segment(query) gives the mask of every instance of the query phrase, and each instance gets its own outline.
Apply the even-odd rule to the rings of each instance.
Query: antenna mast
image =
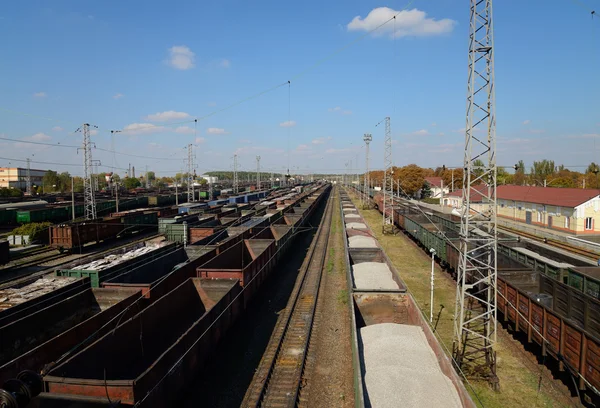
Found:
[[[26,192],[30,197],[32,194],[32,188],[30,162],[30,158],[27,158],[26,160],[27,164],[26,181]]]
[[[92,178],[93,168],[92,150],[91,152],[92,143],[90,137],[89,124],[85,123],[83,126],[83,145],[82,149],[84,152],[84,177],[83,181],[84,187],[84,215],[86,220],[93,220],[97,218],[96,206],[94,192],[94,186]]]
[[[391,132],[390,117],[386,117],[383,121],[379,122],[376,126],[382,123],[380,122],[385,122],[385,134],[384,157],[384,163],[385,169],[384,171],[383,190],[384,197],[383,202],[383,212],[382,210],[383,217],[382,232],[385,234],[389,234],[393,233],[393,212],[392,208],[393,204],[393,191],[394,185],[393,176],[392,153],[392,141]]]
[[[233,173],[233,192],[234,194],[238,194],[239,189],[238,184],[239,184],[238,175],[238,167],[237,154],[234,154]]]
[[[256,157],[257,167],[257,180],[256,189],[259,190],[260,190],[261,181],[260,178],[260,164],[261,156],[257,155]]]
[[[466,123],[460,242],[460,257],[457,274],[457,287],[454,326],[453,356],[458,366],[468,375],[486,378],[495,387],[499,386],[496,373],[496,356],[494,348],[496,342],[497,314],[496,296],[497,290],[497,279],[496,179],[495,100],[492,10],[492,0],[470,0],[469,66]],[[480,210],[471,204],[476,195],[481,195],[483,203]],[[475,166],[477,160],[483,161],[483,166]],[[475,234],[475,229],[488,235]],[[481,129],[481,134],[474,133]]]

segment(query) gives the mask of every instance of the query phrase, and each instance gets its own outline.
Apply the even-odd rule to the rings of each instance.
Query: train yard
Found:
[[[372,228],[371,220],[355,207],[354,191],[324,183],[256,192],[249,196],[222,197],[213,201],[128,209],[91,222],[59,222],[48,229],[48,244],[10,252],[10,259],[0,270],[0,401],[6,408],[76,406],[211,406],[320,406],[316,395],[332,391],[321,386],[323,367],[317,359],[330,347],[342,353],[331,365],[352,375],[340,376],[334,388],[345,392],[331,399],[335,405],[360,407],[423,406],[423,401],[442,407],[496,406],[497,396],[465,380],[456,370],[447,347],[448,312],[443,306],[431,316],[418,291],[413,294],[415,271],[408,272],[395,253],[389,255]],[[546,395],[542,405],[551,407],[552,394],[571,393],[554,400],[569,403],[597,404],[596,352],[599,347],[596,319],[600,308],[600,274],[583,255],[526,237],[515,238],[513,230],[498,242],[498,305],[502,322],[512,334],[502,338],[515,350],[514,338],[523,342],[522,363],[529,373],[543,367]],[[397,231],[425,250],[427,258],[433,247],[437,264],[453,277],[458,263],[458,219],[397,200],[392,214]],[[343,328],[344,340],[323,336],[322,321],[333,324],[323,313],[334,296],[333,307],[349,321]],[[341,273],[333,289],[324,283],[335,268]],[[378,194],[373,194],[374,207],[381,208]]]

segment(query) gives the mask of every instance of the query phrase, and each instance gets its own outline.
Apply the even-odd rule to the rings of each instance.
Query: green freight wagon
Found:
[[[11,225],[16,223],[17,222],[16,213],[17,211],[13,209],[3,209],[1,210],[0,211],[0,225]]]
[[[56,271],[56,276],[79,277],[89,277],[91,282],[91,286],[96,288],[100,287],[100,284],[108,279],[114,278],[123,273],[132,271],[133,269],[141,267],[151,269],[156,267],[156,261],[162,258],[169,259],[165,255],[172,252],[177,248],[175,244],[169,244],[140,256],[132,258],[119,264],[113,266],[102,270],[87,270],[77,269],[77,266],[72,266],[71,269],[65,269]],[[106,255],[98,258],[99,259],[104,258]],[[120,253],[125,253],[121,249]]]

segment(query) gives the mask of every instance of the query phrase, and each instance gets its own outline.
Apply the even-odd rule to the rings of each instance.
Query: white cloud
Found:
[[[438,123],[434,122],[430,124],[432,125],[430,126],[434,127],[438,125],[436,124]]]
[[[217,103],[213,101],[210,102],[209,101],[207,105],[211,107],[213,107],[217,105]]]
[[[380,7],[372,10],[364,19],[357,15],[347,26],[348,31],[370,31],[378,29],[372,33],[377,36],[387,34],[390,38],[394,37],[394,25],[396,30],[395,37],[417,36],[429,36],[445,34],[451,32],[457,23],[456,21],[449,19],[436,20],[432,18],[428,18],[425,12],[417,9],[397,11],[387,7]],[[390,20],[396,15],[395,23]]]
[[[133,123],[124,127],[122,132],[130,135],[147,134],[159,132],[166,130],[163,126],[157,126],[153,124],[149,123]]]
[[[249,139],[239,139],[238,142],[241,143],[246,144],[250,144],[251,142],[251,140]]]
[[[531,129],[530,128],[529,133],[536,134],[540,134],[545,133],[545,130],[543,129]]]
[[[221,128],[208,128],[206,131],[207,134],[219,135],[223,135],[229,133],[224,130],[226,129]]]
[[[113,99],[117,100],[123,98],[124,96],[124,95],[120,93],[116,93],[118,94],[113,95]]]
[[[223,59],[219,64],[220,67],[225,68],[229,68],[231,64],[231,62],[227,59]]]
[[[92,136],[94,136],[98,134],[98,130],[97,129],[93,129],[89,131],[89,134]]]
[[[190,48],[184,45],[174,46],[169,49],[169,59],[167,60],[167,64],[176,69],[181,70],[187,70],[193,68],[195,65],[195,53],[190,50]]]
[[[330,137],[325,137],[317,138],[312,140],[312,144],[316,144],[316,145],[320,144],[324,144],[328,141],[332,139],[332,137],[328,136]]]
[[[148,147],[151,148],[160,148],[164,147],[160,144],[155,142],[152,142],[148,144]]]
[[[46,92],[38,92],[33,94],[33,97],[39,99],[46,98],[47,96]]]
[[[438,136],[443,136],[446,134],[444,132],[440,132],[439,131]]]
[[[146,116],[144,119],[153,122],[164,122],[172,120],[179,120],[188,118],[191,116],[185,112],[179,112],[170,110],[172,111],[157,112],[157,113]]]
[[[296,122],[294,121],[286,121],[279,124],[280,127],[294,127],[296,124]]]
[[[306,144],[302,144],[300,145],[295,149],[299,151],[303,151],[310,150],[310,147]]]
[[[205,142],[207,140],[203,137],[196,137],[195,140],[195,144],[201,144]]]
[[[186,126],[180,126],[174,129],[175,134],[176,133],[185,134],[191,134],[195,133],[195,130],[193,128]]]
[[[427,129],[421,129],[417,131],[411,133],[412,136],[426,136],[430,134]]]
[[[532,121],[528,119],[528,120],[523,121],[523,125],[529,125],[531,122]]]
[[[65,129],[59,126],[56,126],[51,129],[54,131],[62,131]]]
[[[37,133],[27,138],[24,138],[27,140],[43,142],[41,141],[47,141],[52,139],[52,137],[43,133]]]
[[[350,110],[345,110],[338,106],[337,107],[331,108],[328,109],[329,112],[335,112],[339,113],[343,115],[348,115],[352,114],[352,111]]]

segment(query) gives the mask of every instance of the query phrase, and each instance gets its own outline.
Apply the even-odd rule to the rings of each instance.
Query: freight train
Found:
[[[342,190],[340,209],[343,215],[345,230],[345,253],[348,288],[352,309],[352,348],[356,396],[355,403],[356,407],[387,406],[392,401],[402,401],[403,405],[416,406],[476,407],[474,403],[419,308],[397,271],[350,200],[346,192]]]
[[[3,205],[0,209],[0,225],[14,225],[45,221],[56,223],[71,220],[74,212],[77,219],[84,215],[84,204],[71,205],[63,202],[48,203],[44,201],[36,201],[34,202]],[[129,197],[121,197],[118,207],[120,211],[155,206],[162,207],[184,202],[188,199],[186,192],[176,194],[144,195],[137,195]],[[270,191],[251,191],[232,197],[223,197],[224,202],[246,203],[264,198]],[[98,216],[104,216],[116,211],[117,207],[116,200],[105,200],[97,199],[96,206]],[[207,191],[196,191],[195,196],[204,201],[210,197]],[[213,191],[213,197],[219,197],[221,193],[220,189]]]
[[[219,231],[185,248],[174,243],[155,251],[163,251],[102,269],[97,267],[99,259],[81,266],[75,265],[37,286],[35,279],[14,289],[33,293],[33,287],[43,287],[45,292],[16,305],[0,301],[0,340],[7,355],[0,353],[0,390],[0,398],[5,395],[7,408],[26,407],[30,399],[41,391],[46,391],[36,399],[83,403],[103,399],[127,405],[156,407],[171,406],[192,377],[196,375],[221,339],[257,293],[265,279],[273,272],[298,233],[329,194],[331,185],[309,187],[303,194],[290,195],[261,217],[268,221],[263,227],[240,226]]]
[[[539,344],[538,352],[543,356],[549,355],[557,361],[560,369],[569,372],[587,399],[598,403],[600,399],[600,304],[598,293],[598,285],[600,281],[600,267],[561,267],[547,258],[529,251],[515,257],[512,248],[503,244],[498,244],[497,306],[502,318],[516,330],[525,334],[528,342]],[[456,231],[445,229],[442,223],[432,223],[431,215],[415,214],[413,204],[393,206],[394,224],[423,248],[429,256],[431,247],[435,249],[438,262],[455,276],[458,266],[458,236]],[[377,209],[382,212],[382,195],[375,194],[374,201]],[[438,218],[446,218],[446,222],[457,222],[437,213]]]

